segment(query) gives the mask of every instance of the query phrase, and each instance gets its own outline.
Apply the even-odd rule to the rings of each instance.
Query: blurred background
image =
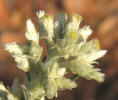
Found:
[[[36,13],[36,11],[43,10],[44,10],[48,13],[49,13],[55,17],[56,12],[63,11],[70,15],[73,13],[77,13],[84,17],[83,18],[82,25],[90,25],[93,31],[93,35],[89,39],[97,38],[99,39],[101,46],[102,49],[104,49],[108,50],[108,53],[101,59],[99,61],[100,64],[96,67],[100,67],[105,74],[106,74],[105,81],[102,83],[98,83],[94,80],[88,81],[82,78],[81,78],[77,80],[78,86],[78,88],[74,89],[71,91],[64,91],[59,92],[59,96],[56,100],[118,100],[118,0],[0,0],[0,80],[1,80],[7,85],[11,85],[14,78],[17,77],[22,81],[23,79],[24,73],[16,67],[16,64],[14,60],[11,56],[11,55],[4,51],[3,47],[5,43],[14,41],[18,43],[25,43],[25,37],[24,37],[26,21],[29,17],[35,24],[37,28]]]

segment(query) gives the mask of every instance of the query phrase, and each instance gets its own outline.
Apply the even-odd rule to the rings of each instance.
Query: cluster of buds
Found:
[[[57,91],[59,90],[70,89],[77,87],[77,85],[75,81],[75,77],[70,78],[70,79],[65,77],[66,72],[67,74],[67,69],[71,71],[76,78],[79,76],[85,78],[89,80],[93,79],[99,82],[103,82],[104,80],[104,74],[100,72],[100,69],[96,68],[94,68],[93,64],[97,62],[95,61],[105,55],[106,51],[104,50],[100,50],[99,43],[98,39],[87,41],[87,39],[92,33],[92,31],[89,26],[85,26],[82,28],[79,27],[81,20],[82,22],[82,17],[76,14],[72,15],[71,19],[67,18],[67,15],[64,13],[57,13],[55,22],[52,16],[48,14],[47,15],[44,11],[40,11],[37,13],[38,21],[38,25],[39,29],[37,30],[40,32],[37,32],[34,25],[30,19],[28,20],[27,21],[25,37],[26,37],[26,44],[24,45],[18,44],[14,42],[5,44],[5,50],[12,54],[17,64],[18,68],[19,68],[25,72],[25,77],[23,82],[19,83],[18,79],[15,79],[11,88],[12,89],[6,89],[2,83],[0,83],[0,100],[45,100],[46,95],[48,99],[52,99],[53,97],[57,97]],[[42,57],[41,58],[43,49],[39,44],[39,40],[41,40],[45,42],[46,48],[46,57]]]

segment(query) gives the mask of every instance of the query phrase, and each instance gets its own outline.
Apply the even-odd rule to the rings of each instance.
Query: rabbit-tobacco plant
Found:
[[[25,36],[27,41],[25,45],[14,43],[16,42],[8,43],[5,46],[5,50],[12,54],[17,64],[18,68],[22,69],[26,74],[25,75],[24,81],[23,83],[19,83],[18,79],[15,79],[10,89],[5,87],[1,81],[0,86],[0,100],[45,100],[46,95],[48,99],[52,99],[53,97],[57,97],[57,91],[59,90],[68,89],[72,90],[70,89],[77,87],[77,83],[76,85],[75,80],[79,75],[79,77],[83,77],[89,80],[93,79],[99,82],[103,82],[104,80],[104,74],[100,72],[100,69],[96,68],[94,68],[93,64],[96,63],[96,59],[100,58],[107,52],[104,50],[100,50],[99,43],[98,39],[87,41],[88,36],[91,35],[92,32],[88,25],[83,27],[84,28],[79,28],[80,23],[82,19],[82,17],[76,14],[73,14],[71,19],[67,19],[67,15],[64,13],[58,13],[56,16],[56,20],[54,23],[52,15],[46,14],[45,15],[44,11],[41,11],[37,13],[38,18],[39,34],[36,30],[34,25],[31,20],[27,20],[26,31]],[[43,49],[39,44],[40,39],[44,41],[46,45],[47,53],[46,57],[41,58],[42,53]],[[69,69],[74,75],[75,76],[69,79],[64,76],[67,73],[66,69]]]

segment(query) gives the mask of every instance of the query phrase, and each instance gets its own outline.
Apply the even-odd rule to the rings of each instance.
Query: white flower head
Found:
[[[26,34],[25,35],[27,40],[29,40],[33,41],[37,43],[39,42],[39,34],[37,33],[34,25],[30,19],[28,19],[27,22],[27,27]]]
[[[41,10],[35,14],[39,17],[37,18],[39,18],[43,17],[45,14],[44,10]]]
[[[29,71],[30,67],[28,60],[25,55],[21,56],[16,55],[12,56],[14,57],[16,62],[17,62],[17,66],[24,71],[27,72]]]
[[[52,41],[52,40],[54,34],[54,30],[53,17],[51,15],[47,14],[43,11],[38,11],[40,12],[37,12],[38,19],[39,31],[39,32],[43,38],[47,38],[48,41]]]
[[[84,26],[83,28],[79,29],[79,32],[78,33],[83,36],[84,39],[86,40],[88,37],[89,36],[92,34],[92,31],[89,26]]]
[[[92,62],[102,57],[106,54],[107,51],[105,50],[99,50],[101,51],[91,53],[91,56],[88,57],[90,62]]]
[[[11,53],[14,54],[23,54],[23,52],[21,48],[20,49],[19,45],[14,42],[10,43],[7,43],[5,46],[5,50],[6,50]]]
[[[2,82],[0,82],[0,90],[5,91],[7,91],[6,87],[4,86]]]

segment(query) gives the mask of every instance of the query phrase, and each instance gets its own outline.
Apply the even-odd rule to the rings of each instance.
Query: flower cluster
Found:
[[[103,82],[104,80],[104,74],[100,72],[100,69],[96,68],[94,68],[93,64],[96,63],[97,58],[100,58],[105,55],[106,51],[104,50],[100,50],[99,43],[98,39],[87,41],[87,39],[92,33],[92,31],[89,26],[84,26],[83,28],[79,28],[80,22],[82,21],[82,17],[76,14],[73,14],[71,19],[68,19],[66,14],[64,13],[57,13],[55,22],[54,23],[53,18],[51,15],[47,14],[43,11],[40,11],[37,13],[38,19],[39,34],[36,30],[34,25],[31,20],[27,20],[26,31],[25,35],[26,39],[26,44],[24,45],[18,44],[14,42],[5,44],[5,50],[12,54],[17,64],[18,68],[22,69],[26,74],[24,80],[24,81],[21,85],[18,81],[18,79],[15,79],[13,84],[10,90],[8,90],[4,87],[2,83],[0,85],[0,100],[4,97],[4,100],[44,100],[46,95],[48,99],[52,99],[53,97],[57,97],[57,92],[58,90],[69,89],[75,88],[77,85],[72,77],[72,79],[70,79],[65,77],[66,72],[67,74],[67,69],[68,69],[75,75],[81,77],[83,77],[89,80],[93,79],[99,82]],[[41,57],[43,49],[39,44],[39,40],[41,40],[45,42],[46,48],[46,57]]]

